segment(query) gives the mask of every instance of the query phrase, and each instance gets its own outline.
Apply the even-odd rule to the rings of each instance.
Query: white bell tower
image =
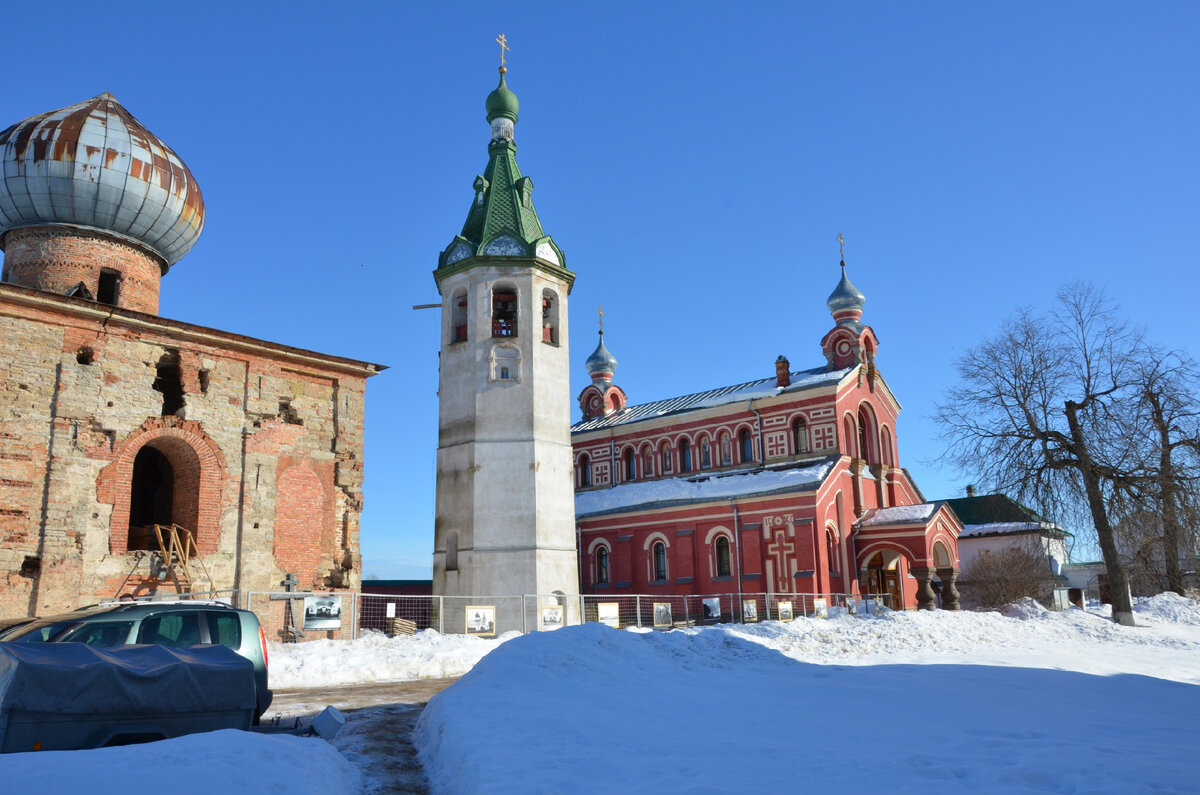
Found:
[[[474,196],[464,228],[441,254],[435,276],[442,299],[436,503],[433,590],[436,595],[497,598],[497,632],[520,628],[519,602],[497,597],[579,593],[572,473],[567,298],[574,280],[557,245],[543,231],[531,199],[532,181],[519,173],[512,136],[519,103],[505,84],[503,65],[499,86],[486,98],[491,137],[487,170],[474,180]],[[448,599],[443,624],[447,631],[461,631],[462,611]]]

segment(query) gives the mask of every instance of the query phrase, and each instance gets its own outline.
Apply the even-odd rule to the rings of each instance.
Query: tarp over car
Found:
[[[248,729],[257,705],[253,663],[222,645],[177,648],[153,645],[95,648],[79,643],[32,643],[0,642],[0,752],[84,748],[137,739],[155,739],[223,728]]]

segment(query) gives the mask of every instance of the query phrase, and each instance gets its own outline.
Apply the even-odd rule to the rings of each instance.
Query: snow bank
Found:
[[[150,790],[183,795],[211,795],[215,793],[286,793],[290,795],[350,795],[361,791],[360,771],[324,740],[283,735],[263,735],[233,730],[225,730],[144,744],[83,751],[47,751],[3,755],[0,759],[0,776],[10,792],[39,793],[87,793],[91,795],[123,795]]]
[[[1042,617],[1050,611],[1037,601],[1030,597],[1023,597],[1015,603],[1007,605],[1001,608],[999,612],[1005,617],[1025,620]]]
[[[1076,610],[1074,618],[1020,621],[993,614],[890,614],[882,619],[813,619],[662,633],[629,633],[594,624],[516,638],[485,657],[469,674],[430,701],[418,724],[415,739],[435,792],[621,791],[690,792],[761,792],[882,788],[895,792],[970,791],[1190,791],[1195,783],[1194,747],[1200,740],[1200,687],[1147,676],[1097,676],[1047,668],[1078,663],[1075,647],[1061,648],[1054,638],[1065,636],[1118,659],[1139,643],[1114,644],[1106,629],[1095,636],[1087,623],[1112,624]],[[886,653],[892,639],[915,634],[900,652],[937,662],[974,649],[972,661],[949,664],[816,665],[799,657],[864,661]],[[1054,630],[1033,644],[1042,669],[1010,666],[996,651],[1009,639],[1046,625]],[[900,721],[898,730],[874,737],[858,721],[883,710]],[[1193,632],[1188,653],[1189,678],[1200,676],[1200,633]]]
[[[1152,597],[1139,599],[1133,607],[1138,619],[1150,618],[1158,621],[1200,626],[1200,607],[1195,600],[1181,596],[1172,592],[1168,592]]]
[[[470,670],[483,656],[520,633],[507,633],[497,638],[486,638],[441,634],[433,630],[424,630],[409,636],[402,635],[390,638],[378,632],[367,632],[355,641],[319,640],[297,644],[269,644],[269,681],[272,689],[294,689],[377,682],[448,678],[458,677]]]

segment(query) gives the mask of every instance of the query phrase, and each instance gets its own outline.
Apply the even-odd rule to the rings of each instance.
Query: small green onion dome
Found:
[[[507,86],[505,82],[505,69],[501,67],[499,86],[488,95],[486,101],[487,119],[489,123],[500,117],[508,118],[515,123],[517,120],[519,104],[517,97]]]

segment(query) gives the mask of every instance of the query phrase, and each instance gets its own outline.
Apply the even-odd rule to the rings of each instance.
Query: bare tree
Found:
[[[1139,456],[1144,463],[1142,476],[1116,492],[1117,502],[1129,514],[1118,524],[1119,543],[1137,565],[1144,579],[1183,595],[1185,585],[1180,563],[1182,553],[1194,559],[1197,549],[1197,522],[1200,485],[1197,475],[1200,463],[1200,371],[1194,361],[1183,352],[1147,348],[1139,359],[1137,403],[1128,420],[1126,435],[1143,448]]]
[[[988,485],[1038,506],[1043,515],[1060,519],[1078,512],[1087,516],[1094,529],[1112,589],[1114,622],[1134,625],[1128,578],[1117,550],[1109,509],[1114,492],[1138,474],[1137,444],[1119,431],[1127,425],[1128,406],[1137,395],[1139,336],[1127,328],[1104,295],[1086,284],[1071,284],[1058,291],[1057,312],[1038,316],[1026,308],[1007,321],[998,335],[970,351],[957,362],[962,384],[951,391],[938,413],[949,443],[949,459],[962,469],[974,472]]]

